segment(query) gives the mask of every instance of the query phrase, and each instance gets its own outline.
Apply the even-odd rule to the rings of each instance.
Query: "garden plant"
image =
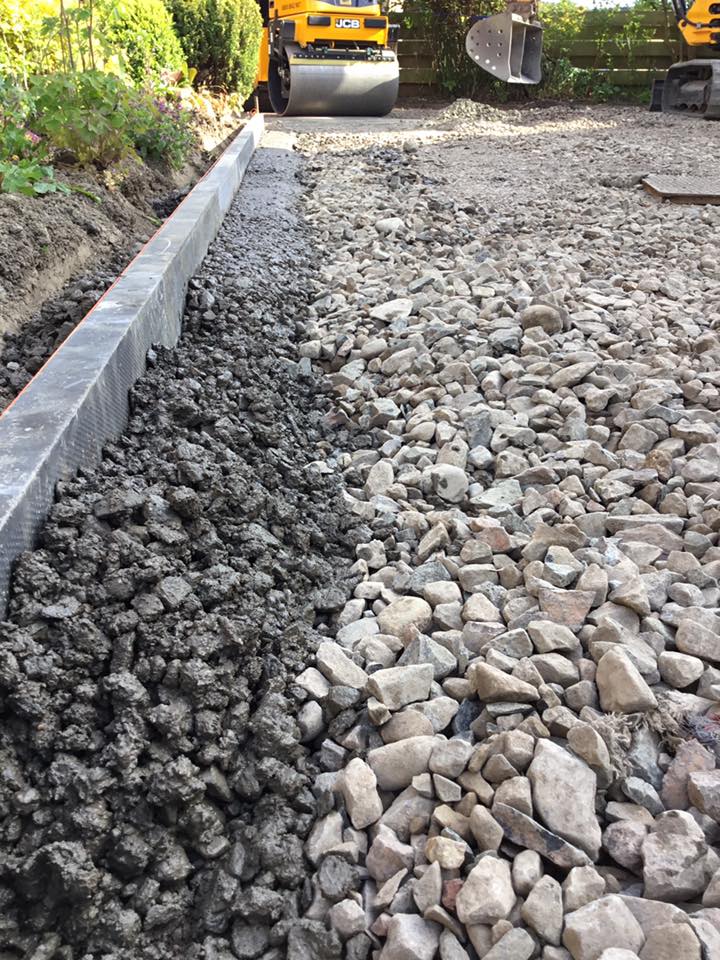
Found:
[[[176,170],[183,166],[196,143],[193,84],[202,83],[244,101],[253,89],[261,25],[256,0],[185,0],[167,5],[161,0],[41,0],[28,4],[24,0],[0,0],[0,191],[37,195],[71,190],[57,179],[54,161],[60,157],[65,164],[93,165],[101,170],[129,155]],[[204,24],[203,31],[195,36],[197,24]]]

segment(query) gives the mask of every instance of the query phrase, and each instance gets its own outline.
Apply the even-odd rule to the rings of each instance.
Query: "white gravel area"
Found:
[[[321,769],[314,788],[323,810],[305,846],[316,871],[309,919],[329,925],[347,957],[383,960],[650,960],[720,958],[720,770],[716,769],[720,705],[720,469],[719,207],[661,204],[638,185],[646,173],[696,174],[705,170],[717,144],[717,126],[628,107],[583,106],[501,110],[460,103],[441,113],[399,112],[387,121],[288,122],[306,159],[304,212],[316,249],[319,292],[300,353],[326,372],[336,438],[327,465],[344,471],[347,505],[367,527],[354,570],[360,581],[298,684],[307,697],[299,717],[304,741]]]

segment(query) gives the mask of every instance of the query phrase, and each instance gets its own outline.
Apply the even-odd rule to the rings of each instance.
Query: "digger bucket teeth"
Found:
[[[541,80],[542,26],[537,23],[531,23],[510,12],[506,12],[478,20],[470,29],[466,38],[466,50],[471,59],[479,66],[502,81],[521,84],[536,84]]]
[[[662,87],[662,112],[692,114],[702,116],[707,119],[720,119],[720,61],[696,59],[670,65]]]

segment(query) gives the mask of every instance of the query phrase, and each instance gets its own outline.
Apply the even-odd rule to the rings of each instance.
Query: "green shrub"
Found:
[[[86,71],[74,74],[58,74],[32,78],[30,90],[32,128],[45,139],[50,147],[69,151],[81,163],[107,167],[135,149],[145,160],[162,161],[175,169],[182,166],[195,142],[190,112],[154,93],[133,88],[117,76],[96,71]]]
[[[141,84],[149,79],[159,77],[164,70],[174,71],[182,68],[184,59],[182,48],[174,30],[172,18],[162,0],[123,0],[119,3],[106,0],[102,11],[103,15],[102,33],[109,47],[122,54],[127,71],[135,82]]]
[[[0,0],[0,75],[16,79],[25,86],[30,75],[41,66],[47,69],[54,69],[60,62],[58,46],[46,37],[43,30],[43,24],[46,17],[52,17],[56,12],[57,4],[55,0]]]
[[[243,101],[249,96],[255,85],[262,23],[257,0],[168,0],[187,62],[197,69],[197,82],[238,94]]]
[[[119,159],[129,147],[126,130],[128,121],[128,92],[126,84],[118,77],[98,71],[87,71],[82,73],[39,76],[32,79],[30,89],[33,97],[34,127],[56,147],[70,151],[80,163],[94,163],[101,167],[105,167]]]
[[[21,194],[29,196],[38,196],[50,193],[70,193],[69,188],[55,180],[53,167],[49,165],[44,165],[35,160],[29,159],[21,159],[13,161],[0,161],[0,192]]]
[[[634,93],[612,83],[607,71],[618,63],[617,54],[621,53],[627,66],[631,68],[635,62],[637,48],[655,36],[655,28],[642,20],[644,11],[659,9],[659,0],[639,0],[632,9],[616,6],[591,9],[578,6],[573,0],[558,0],[542,6],[541,17],[544,28],[543,47],[543,80],[537,91],[539,95],[570,99],[589,99],[600,102],[632,98]],[[592,37],[596,50],[593,66],[580,68],[572,65],[570,57],[577,39]],[[618,20],[618,13],[622,13],[622,20]]]
[[[67,187],[55,181],[53,167],[46,162],[48,150],[46,142],[28,127],[32,109],[32,98],[23,88],[0,77],[0,192],[25,194],[31,196],[54,192],[69,192]]]
[[[540,18],[544,29],[543,36],[543,54],[552,61],[567,57],[574,42],[583,29],[587,13],[586,8],[579,6],[572,0],[556,0],[555,2],[543,4]]]
[[[602,71],[574,66],[565,56],[554,59],[546,58],[543,65],[543,79],[537,90],[538,96],[569,100],[592,100],[598,102],[605,102],[623,98],[624,94],[622,88],[612,83]]]
[[[132,94],[130,101],[129,120],[130,137],[135,148],[143,159],[164,162],[174,169],[178,169],[182,167],[196,142],[196,136],[193,130],[190,113],[179,105],[143,92]]]

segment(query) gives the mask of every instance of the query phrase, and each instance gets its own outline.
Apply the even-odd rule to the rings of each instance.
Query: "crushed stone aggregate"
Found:
[[[97,467],[63,483],[40,544],[17,564],[7,622],[0,626],[0,904],[0,947],[11,960],[153,960],[174,952],[198,960],[655,960],[720,958],[720,485],[718,209],[660,205],[638,186],[647,171],[681,172],[712,149],[713,126],[617,106],[501,110],[459,101],[441,113],[404,115],[380,128],[276,123],[299,134],[294,152],[270,135],[188,296],[184,336],[175,351],[152,350],[148,374],[133,388],[131,423]]]

